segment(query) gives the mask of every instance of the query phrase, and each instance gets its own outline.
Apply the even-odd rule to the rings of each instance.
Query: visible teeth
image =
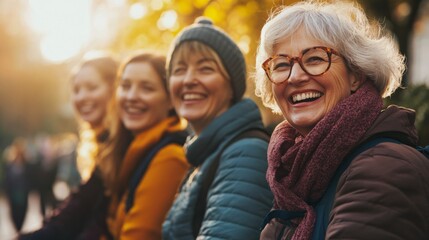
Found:
[[[86,105],[83,105],[80,107],[80,111],[83,112],[89,112],[93,110],[94,106],[93,104],[84,104]]]
[[[303,93],[297,94],[293,96],[292,97],[293,102],[296,103],[294,102],[304,101],[302,100],[317,98],[321,96],[321,93],[317,92],[306,92],[308,93]]]
[[[201,99],[204,97],[200,94],[195,94],[187,93],[189,94],[184,94],[183,96],[183,100],[194,100]]]
[[[144,111],[143,109],[134,107],[126,107],[126,111],[129,113],[140,113]]]

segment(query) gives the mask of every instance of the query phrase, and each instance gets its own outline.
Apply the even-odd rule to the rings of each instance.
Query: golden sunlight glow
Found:
[[[90,15],[91,1],[83,0],[76,0],[72,1],[66,0],[28,0],[29,11],[28,18],[28,22],[29,26],[39,33],[42,39],[40,45],[40,49],[43,56],[46,60],[53,62],[60,62],[69,59],[79,52],[85,43],[89,40],[90,30]]]
[[[206,7],[209,2],[209,0],[195,0],[191,2],[194,4],[193,5],[197,8],[200,9]]]
[[[54,62],[61,62],[71,57],[79,52],[81,45],[77,42],[73,42],[73,39],[69,39],[66,35],[61,36],[60,34],[52,34],[43,38],[40,44],[40,49],[43,57],[47,60]]]
[[[213,3],[206,7],[204,11],[204,16],[206,16],[212,19],[213,22],[220,22],[224,21],[227,17],[225,12],[221,10],[222,8],[222,6],[217,2],[213,2]]]
[[[177,27],[177,20],[178,16],[176,12],[174,10],[170,10],[162,13],[157,23],[158,28],[161,30],[173,29],[173,28]]]
[[[240,49],[241,49],[244,54],[248,54],[250,49],[250,44],[251,40],[249,36],[245,35],[243,36],[242,36],[238,42],[238,45]]]
[[[151,3],[151,8],[154,10],[161,10],[163,7],[163,3],[164,5],[163,1],[157,0],[152,0]]]
[[[130,8],[129,13],[130,17],[135,20],[143,18],[147,13],[148,11],[147,7],[141,3],[134,3]]]
[[[126,4],[126,0],[108,0],[108,2],[116,6],[122,6]]]

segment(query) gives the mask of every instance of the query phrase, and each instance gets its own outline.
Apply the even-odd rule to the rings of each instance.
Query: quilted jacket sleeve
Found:
[[[229,146],[223,153],[221,157],[219,167],[216,176],[208,193],[207,202],[207,207],[198,238],[199,239],[259,239],[259,226],[265,216],[272,206],[272,195],[270,191],[265,177],[267,166],[266,154],[267,150],[267,143],[259,139],[243,139]]]
[[[342,176],[338,184],[336,196],[327,232],[326,239],[376,239],[380,240],[411,239],[428,239],[429,233],[429,160],[410,147],[401,144],[389,143],[382,143],[358,156]]]

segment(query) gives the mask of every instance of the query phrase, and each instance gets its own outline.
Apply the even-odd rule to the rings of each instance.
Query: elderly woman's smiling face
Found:
[[[279,84],[272,84],[272,89],[274,97],[286,120],[303,135],[307,135],[316,124],[336,105],[343,99],[347,97],[360,86],[362,80],[357,78],[347,67],[342,57],[332,53],[330,67],[324,74],[317,76],[312,76],[305,72],[295,60],[289,78],[285,81]],[[285,38],[278,42],[274,47],[274,55],[283,54],[293,57],[298,57],[303,50],[317,46],[327,46],[322,42],[315,39],[308,35],[302,30],[298,30],[293,36]]]

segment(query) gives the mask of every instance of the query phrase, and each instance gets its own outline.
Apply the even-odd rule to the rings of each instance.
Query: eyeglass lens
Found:
[[[272,82],[279,83],[285,81],[289,78],[294,62],[297,61],[300,65],[303,70],[310,75],[316,76],[325,73],[328,69],[330,65],[330,54],[325,49],[321,48],[312,48],[305,51],[300,58],[291,58],[287,56],[277,56],[270,60],[267,64],[269,76]]]

